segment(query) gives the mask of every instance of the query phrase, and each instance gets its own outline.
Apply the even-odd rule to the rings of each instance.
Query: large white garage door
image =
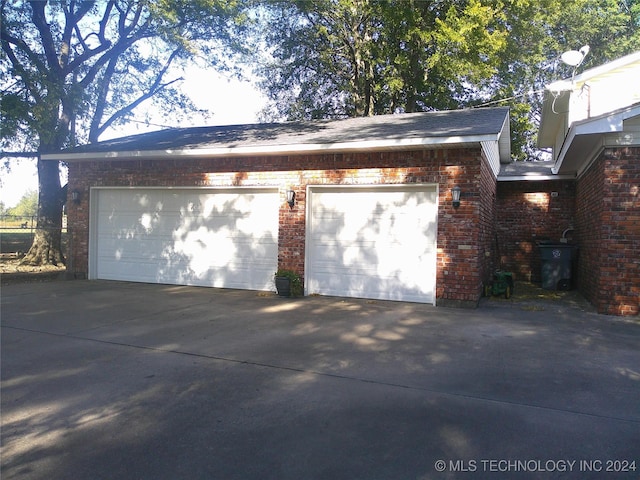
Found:
[[[305,280],[307,293],[329,295],[435,303],[437,216],[437,187],[429,185],[408,186],[404,185],[391,187],[310,187],[308,194],[307,253]]]
[[[90,278],[156,283],[264,290],[273,290],[273,276],[277,266],[278,192],[274,189],[135,189],[93,189],[91,198],[90,255]]]

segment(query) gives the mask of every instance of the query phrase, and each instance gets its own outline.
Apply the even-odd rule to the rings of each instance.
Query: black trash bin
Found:
[[[572,274],[573,264],[576,258],[577,252],[577,246],[563,243],[540,243],[539,246],[541,257],[541,266],[542,288],[549,290],[568,290],[572,288]]]

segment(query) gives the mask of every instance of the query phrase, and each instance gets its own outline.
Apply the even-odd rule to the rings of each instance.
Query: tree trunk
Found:
[[[62,208],[65,202],[66,189],[61,188],[58,162],[49,160],[45,161],[39,158],[38,163],[39,191],[39,199],[37,221],[37,225],[32,246],[21,262],[25,265],[63,265],[65,261],[62,249],[61,239],[62,219]]]

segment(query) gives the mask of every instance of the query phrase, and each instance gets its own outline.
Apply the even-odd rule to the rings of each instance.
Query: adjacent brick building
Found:
[[[498,108],[371,117],[324,122],[185,129],[158,132],[81,147],[55,156],[69,164],[69,192],[76,192],[79,200],[67,207],[72,246],[69,269],[78,277],[264,289],[272,289],[275,268],[292,269],[303,278],[306,294],[328,294],[417,301],[441,305],[476,306],[484,283],[491,278],[494,257],[496,178],[501,162],[509,162],[508,109]],[[252,220],[256,224],[275,213],[274,221],[251,231],[243,220],[272,201],[274,206]],[[452,187],[459,186],[463,194],[459,208],[452,205]],[[219,266],[224,244],[234,252]],[[292,207],[285,201],[289,189],[296,195]],[[233,205],[254,202],[244,210]],[[259,259],[255,251],[265,252]]]
[[[175,129],[107,141],[46,156],[69,163],[69,200],[67,208],[71,247],[68,270],[76,277],[272,290],[275,269],[292,269],[303,279],[305,293],[412,301],[453,306],[475,306],[497,268],[513,272],[517,281],[541,282],[540,241],[575,243],[580,250],[571,281],[603,314],[636,315],[640,312],[640,108],[640,52],[547,87],[538,144],[553,149],[552,161],[510,163],[508,109],[496,108],[396,115],[317,122]],[[461,187],[460,206],[452,205],[453,187]]]
[[[640,84],[640,51],[604,65],[586,71],[570,80],[555,82],[546,88],[538,142],[541,147],[551,148],[553,157],[549,174],[554,178],[573,178],[575,193],[575,202],[572,215],[567,208],[564,217],[573,217],[574,239],[579,247],[577,287],[597,308],[600,313],[619,315],[637,315],[640,311]]]

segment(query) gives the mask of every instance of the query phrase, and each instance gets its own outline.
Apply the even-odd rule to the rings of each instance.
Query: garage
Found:
[[[309,186],[308,194],[306,269],[305,275],[306,293],[377,299],[435,303],[437,218],[437,185],[398,185],[396,186],[348,187]]]
[[[70,228],[69,277],[164,283],[275,291],[274,272],[286,269],[299,277],[306,294],[419,302],[441,306],[476,308],[484,280],[493,273],[496,177],[502,163],[510,162],[509,110],[501,107],[299,122],[173,128],[99,142],[45,155],[41,158],[68,163],[67,210]],[[462,190],[460,204],[451,201],[457,186]]]
[[[276,188],[98,188],[91,188],[90,215],[89,278],[153,283],[261,290],[273,290],[273,275],[277,268],[279,196]]]

